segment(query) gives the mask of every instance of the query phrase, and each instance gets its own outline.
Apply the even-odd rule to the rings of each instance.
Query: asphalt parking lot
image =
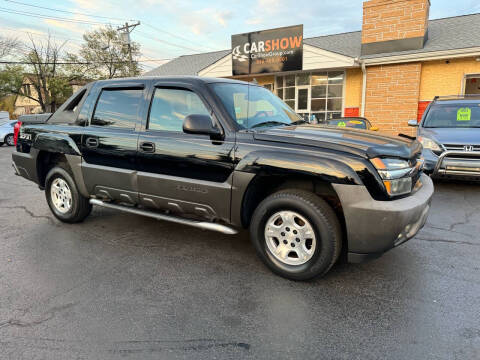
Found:
[[[292,282],[274,275],[257,258],[246,233],[231,237],[99,208],[83,224],[67,225],[59,222],[51,215],[42,192],[32,183],[14,175],[10,163],[12,148],[0,147],[0,359],[154,359],[165,358],[210,359],[214,358],[315,359],[480,359],[480,185],[447,183],[437,183],[432,211],[426,227],[412,240],[375,261],[359,265],[338,264],[325,278],[307,282]]]

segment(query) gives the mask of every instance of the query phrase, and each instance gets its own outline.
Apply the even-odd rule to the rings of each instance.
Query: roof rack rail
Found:
[[[453,95],[439,96],[435,96],[433,100],[435,101],[438,100],[452,100],[471,99],[480,99],[480,94],[466,94],[464,95]]]

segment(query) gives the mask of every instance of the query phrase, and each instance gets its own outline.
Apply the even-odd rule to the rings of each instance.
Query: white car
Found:
[[[9,146],[14,146],[14,127],[17,122],[17,120],[7,120],[9,121],[1,122],[0,120],[0,146],[4,144],[8,145]]]

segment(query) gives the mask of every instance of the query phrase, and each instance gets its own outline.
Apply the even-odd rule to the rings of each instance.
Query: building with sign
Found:
[[[210,77],[225,77],[257,82],[274,92],[300,114],[312,121],[322,121],[343,116],[364,116],[382,131],[393,134],[413,134],[414,129],[407,127],[408,120],[420,119],[428,103],[437,95],[480,94],[480,14],[474,14],[433,20],[429,20],[430,0],[370,0],[363,3],[363,21],[361,31],[308,38],[303,38],[303,29],[301,25],[232,36],[232,49],[200,54],[181,56],[147,73],[146,75],[194,75]]]

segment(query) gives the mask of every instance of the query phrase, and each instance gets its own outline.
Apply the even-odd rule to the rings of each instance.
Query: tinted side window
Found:
[[[182,89],[178,89],[156,88],[154,94],[150,111],[148,128],[152,130],[158,130],[182,132],[183,121],[186,116],[193,114],[200,114],[209,115],[209,112],[197,94],[191,91]]]
[[[143,90],[139,89],[107,89],[101,92],[91,123],[91,125],[102,126],[107,126],[134,129],[135,125],[138,120],[137,115]]]

